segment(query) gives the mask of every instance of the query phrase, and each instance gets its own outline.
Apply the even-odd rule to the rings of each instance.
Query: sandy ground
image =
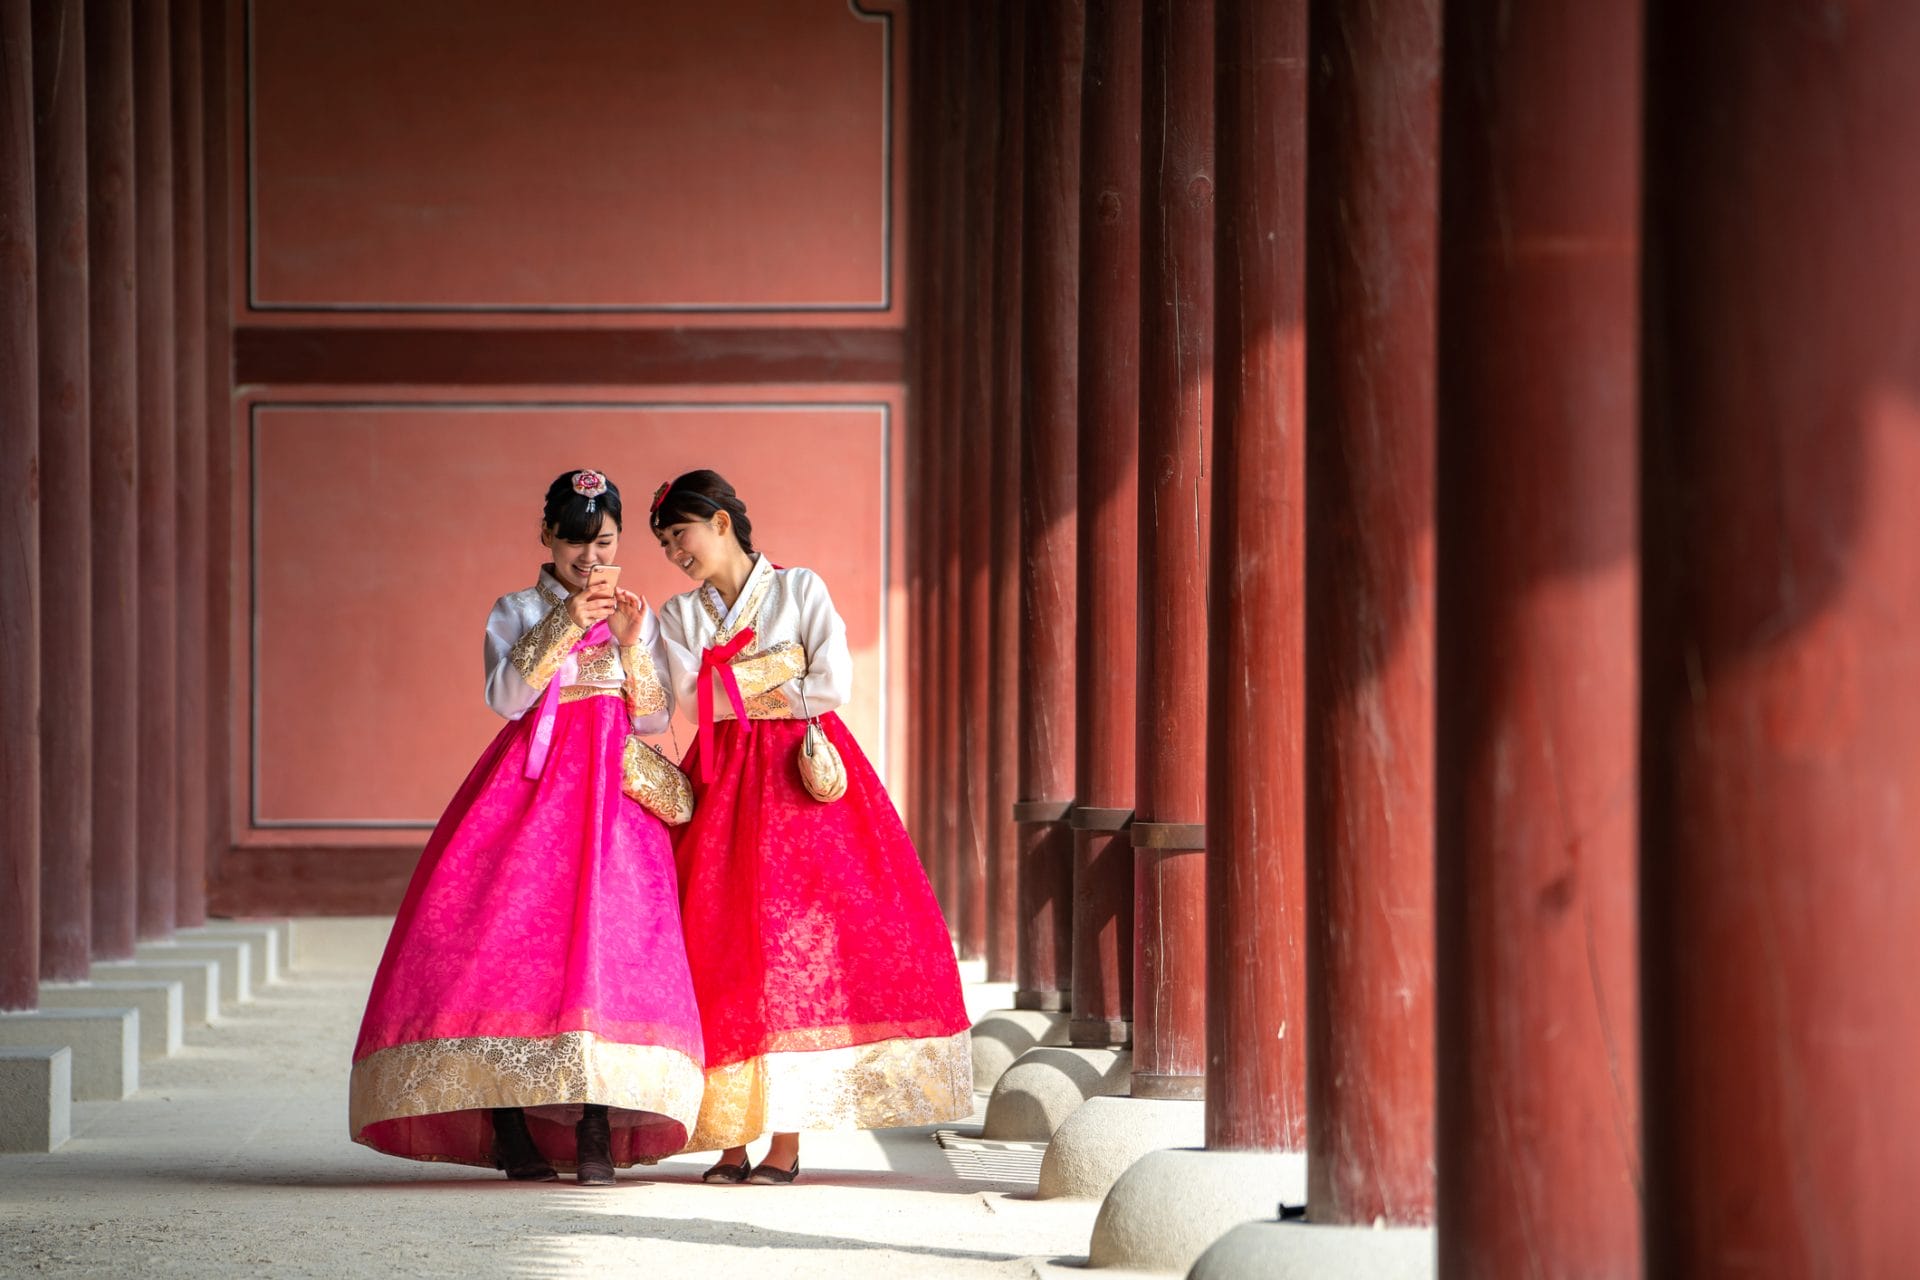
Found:
[[[810,1135],[803,1140],[803,1180],[792,1187],[708,1187],[697,1180],[710,1157],[684,1157],[623,1173],[616,1188],[580,1188],[569,1182],[517,1186],[490,1172],[386,1158],[349,1142],[344,1125],[349,1053],[387,924],[386,920],[301,921],[300,967],[210,1028],[190,1029],[181,1055],[142,1064],[142,1089],[123,1103],[75,1103],[73,1140],[51,1156],[0,1156],[0,1276],[339,1276],[580,1277],[600,1272],[695,1280],[705,1277],[996,1277],[1071,1274],[1084,1258],[1098,1204],[1032,1199],[1042,1153],[1036,1146],[979,1142],[977,1122],[934,1129]]]

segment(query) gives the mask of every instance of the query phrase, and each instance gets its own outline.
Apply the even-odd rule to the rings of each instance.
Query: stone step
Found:
[[[252,921],[210,920],[206,925],[178,929],[171,941],[184,944],[238,940],[247,942],[252,950],[250,977],[251,986],[256,991],[280,980],[285,961],[286,921]]]
[[[252,961],[252,947],[247,941],[237,939],[185,941],[158,941],[142,943],[136,946],[135,959],[146,961],[168,962],[180,959],[216,961],[219,965],[220,999],[226,1006],[246,1003],[252,999],[250,976]]]
[[[82,1101],[119,1101],[137,1091],[139,1080],[139,1011],[134,1008],[36,1010],[0,1013],[0,1048],[38,1048],[64,1045],[71,1050],[71,1098]]]
[[[180,980],[134,981],[92,980],[78,983],[42,983],[39,989],[40,1008],[134,1007],[140,1011],[141,1058],[147,1061],[171,1056],[182,1048],[185,1004],[184,985]]]
[[[71,1138],[71,1092],[72,1052],[67,1046],[0,1047],[0,1153],[46,1153],[57,1149]]]
[[[95,961],[91,967],[91,979],[97,982],[150,982],[155,981],[180,982],[183,990],[182,1016],[185,1025],[204,1026],[216,1024],[220,1020],[221,1002],[220,965],[217,961],[182,959],[163,961],[123,960]]]

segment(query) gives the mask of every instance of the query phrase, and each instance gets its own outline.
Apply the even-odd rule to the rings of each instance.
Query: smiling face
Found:
[[[597,533],[587,542],[572,542],[559,538],[551,526],[542,526],[542,541],[551,551],[555,575],[563,585],[573,592],[586,588],[588,571],[596,564],[616,564],[620,531],[613,519],[603,520]]]
[[[662,551],[668,560],[695,581],[705,581],[723,568],[739,550],[731,534],[726,513],[718,512],[708,520],[679,522],[654,530]]]

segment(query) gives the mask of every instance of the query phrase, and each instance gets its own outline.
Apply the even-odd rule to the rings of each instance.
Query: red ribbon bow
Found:
[[[753,730],[738,683],[731,666],[731,660],[753,641],[755,634],[752,628],[744,628],[724,645],[705,648],[702,653],[698,689],[699,724],[701,748],[697,764],[701,783],[705,785],[711,782],[715,726],[713,682],[712,676],[717,674],[733,709],[743,735],[750,735]]]

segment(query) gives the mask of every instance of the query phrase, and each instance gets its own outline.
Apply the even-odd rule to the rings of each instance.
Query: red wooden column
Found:
[[[90,459],[88,411],[88,302],[84,10],[82,0],[39,0],[32,6],[37,204],[36,213],[39,326],[40,572],[56,603],[41,610],[42,781],[40,979],[74,982],[89,973],[92,857],[91,661],[92,657]]]
[[[1219,200],[1216,274],[1217,358],[1209,631],[1207,848],[1208,1014],[1207,1141],[1209,1148],[1298,1150],[1304,1143],[1304,873],[1302,743],[1304,732],[1304,278],[1307,0],[1221,0],[1217,8],[1217,153]]]
[[[205,284],[208,321],[204,358],[209,438],[207,475],[208,617],[208,688],[202,713],[206,723],[208,755],[205,783],[209,821],[208,878],[218,876],[218,858],[229,846],[230,750],[232,659],[229,631],[234,569],[232,562],[235,446],[230,406],[232,373],[229,258],[227,132],[229,106],[226,86],[227,10],[224,4],[202,3],[202,69],[207,153]]]
[[[87,0],[85,12],[89,291],[89,405],[91,496],[90,602],[95,643],[90,657],[92,704],[92,948],[95,959],[130,957],[136,941],[138,868],[137,822],[139,681],[138,541],[136,343],[136,228],[133,111],[132,17],[130,0]]]
[[[1920,465],[1920,243],[1912,233],[1920,188],[1920,12],[1891,3],[1850,8],[1844,26],[1811,25],[1798,5],[1764,2],[1649,8],[1646,422],[1646,583],[1641,914],[1648,1274],[1659,1278],[1910,1275],[1920,1242],[1911,1189],[1920,1181],[1920,1097],[1911,1086],[1920,1051],[1920,989],[1913,980],[1920,898],[1914,815],[1920,811],[1920,552],[1912,512]]]
[[[986,842],[990,703],[995,694],[990,675],[990,541],[981,521],[990,518],[994,229],[996,194],[995,143],[999,88],[998,5],[972,10],[967,23],[964,137],[964,245],[963,318],[959,329],[961,384],[957,431],[959,459],[953,473],[956,484],[957,590],[959,752],[956,763],[960,804],[958,945],[961,959],[983,959],[987,948],[988,919]]]
[[[1074,844],[1072,1044],[1091,1048],[1128,1043],[1133,1011],[1133,856],[1128,826],[1133,817],[1137,606],[1137,465],[1139,404],[1142,0],[1088,0],[1085,16],[1080,221],[1077,635]]]
[[[1135,926],[1132,1093],[1135,1097],[1191,1100],[1203,1097],[1206,1066],[1206,864],[1204,859],[1207,578],[1214,335],[1214,0],[1148,0],[1144,18],[1144,66],[1140,436],[1141,482],[1138,487],[1139,640],[1134,849]]]
[[[1012,809],[1021,826],[1017,1008],[1066,1009],[1071,993],[1072,834],[1064,821],[1072,805],[1074,742],[1075,499],[1081,75],[1084,16],[1081,0],[1061,0],[1029,10],[1023,202],[1022,353],[1025,383],[1021,448],[1021,601],[1023,650],[1020,671],[1019,798]]]
[[[929,459],[929,428],[934,414],[932,387],[935,333],[933,225],[937,171],[933,162],[934,83],[938,72],[934,41],[935,11],[912,14],[908,27],[910,44],[909,155],[910,159],[908,353],[907,520],[912,662],[909,673],[910,717],[908,721],[910,786],[909,829],[923,865],[932,877],[932,764],[929,691],[926,673],[931,665],[930,563],[928,486],[933,469]]]
[[[1316,0],[1313,10],[1315,77],[1310,112],[1308,270],[1307,608],[1308,1088],[1309,1214],[1315,1222],[1425,1224],[1434,1213],[1433,891],[1434,299],[1437,269],[1440,48],[1439,0],[1392,0],[1366,7]]]
[[[938,141],[942,188],[937,215],[940,278],[938,411],[935,423],[933,564],[935,649],[933,698],[938,818],[939,887],[950,932],[957,943],[962,909],[964,843],[962,781],[959,745],[960,643],[958,475],[960,460],[965,261],[964,108],[967,30],[966,16],[957,10],[945,14],[940,46],[943,60]]]
[[[170,35],[167,0],[142,0],[133,10],[135,168],[137,227],[137,362],[139,537],[137,612],[130,639],[138,669],[139,780],[137,830],[140,865],[138,932],[142,940],[167,937],[176,925],[178,827],[177,780],[177,625],[176,460],[173,335],[174,322],[170,110]]]
[[[206,865],[209,836],[206,781],[208,723],[201,713],[209,686],[207,593],[211,550],[207,536],[207,435],[205,341],[205,153],[200,0],[171,0],[171,149],[175,176],[173,225],[175,377],[178,646],[176,675],[179,713],[177,723],[178,878],[176,888],[176,924],[199,925],[206,920]]]
[[[37,1002],[40,937],[41,757],[39,499],[33,44],[29,6],[17,3],[0,6],[0,706],[0,838],[0,1010],[32,1008]]]
[[[1546,1258],[1564,1275],[1631,1276],[1639,1270],[1634,909],[1637,574],[1636,482],[1641,21],[1636,0],[1509,5],[1479,0],[1447,7],[1437,447],[1436,788],[1438,1239],[1443,1275],[1534,1276]]]
[[[983,832],[986,855],[987,978],[991,983],[1016,980],[1019,927],[1018,869],[1020,828],[1012,821],[1012,807],[1018,791],[1021,550],[1021,285],[1024,98],[1027,9],[1022,0],[1001,0],[998,26],[999,110],[996,120],[991,331],[991,405],[989,497],[989,659],[991,699],[988,708],[987,796]]]

